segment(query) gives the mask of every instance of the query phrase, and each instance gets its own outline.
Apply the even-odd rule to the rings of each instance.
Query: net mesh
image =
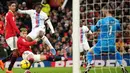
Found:
[[[116,40],[116,47],[118,51],[123,55],[121,56],[124,56],[124,54],[130,54],[130,46],[129,48],[130,42],[130,0],[80,0],[80,24],[83,25],[85,24],[86,25],[90,28],[91,25],[95,25],[99,19],[103,18],[101,10],[105,5],[110,4],[110,5],[115,7],[114,10],[114,17],[120,21],[121,25],[122,31],[119,32],[118,31],[116,37],[117,35],[115,42]],[[114,73],[119,73],[118,68],[119,65],[118,64],[115,59],[114,61],[112,57],[113,56],[115,57],[114,53],[109,53],[109,51],[106,55],[106,53],[101,53],[100,57],[98,57],[99,62],[98,65],[94,63],[95,66],[101,66],[99,67],[94,67],[90,73],[111,73],[116,72]],[[94,32],[93,35],[91,35],[87,34],[87,38],[90,46],[91,47],[95,45],[97,41],[98,35],[100,31],[96,31],[98,32]],[[104,57],[107,57],[106,61],[105,59],[105,64],[99,64],[102,62],[104,63]],[[109,64],[112,60],[114,64],[112,65],[107,64],[108,62]],[[97,58],[97,57],[95,57],[94,57],[96,61],[97,61]],[[122,59],[127,59],[125,58],[123,57],[124,58]],[[128,61],[130,62],[129,58]],[[106,72],[107,71],[109,72]]]

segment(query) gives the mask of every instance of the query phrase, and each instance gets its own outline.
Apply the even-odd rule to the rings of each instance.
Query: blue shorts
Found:
[[[95,55],[100,55],[102,53],[114,53],[118,50],[116,50],[115,42],[106,40],[102,41],[98,41],[95,46],[92,47],[92,49]]]

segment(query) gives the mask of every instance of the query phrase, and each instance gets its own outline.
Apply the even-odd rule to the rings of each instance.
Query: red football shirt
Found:
[[[0,34],[3,35],[4,31],[4,25],[3,21],[0,21]]]
[[[36,42],[36,41],[29,42],[23,37],[19,37],[17,42],[18,50],[20,54],[21,55],[22,55],[24,51],[32,51],[30,47],[31,46],[37,43]]]
[[[16,36],[18,34],[20,34],[20,32],[17,26],[16,25],[16,20],[14,15],[12,11],[8,11],[8,13],[6,13],[5,20],[5,38],[7,39],[11,37]]]

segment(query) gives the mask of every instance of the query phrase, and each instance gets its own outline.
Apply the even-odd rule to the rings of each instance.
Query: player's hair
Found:
[[[21,33],[22,31],[25,32],[28,30],[25,28],[21,28],[20,31]]]
[[[105,5],[102,9],[108,10],[109,13],[113,15],[115,14],[115,5],[111,3],[109,3]]]
[[[37,2],[34,6],[34,8],[41,6],[42,8],[42,6],[40,2]]]
[[[8,1],[8,6],[10,6],[14,3],[17,4],[17,2],[15,1]]]

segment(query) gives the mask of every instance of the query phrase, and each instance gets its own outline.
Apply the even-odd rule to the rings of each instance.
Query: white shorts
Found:
[[[83,52],[84,50],[88,51],[90,48],[89,44],[87,43],[81,43],[80,46],[80,52]]]
[[[17,37],[15,36],[13,37],[9,37],[11,38],[6,39],[6,41],[8,45],[11,49],[12,50],[18,49],[17,48]]]
[[[36,55],[29,51],[25,51],[22,55],[22,57],[24,60],[28,60],[29,58],[33,58],[34,60],[34,62],[40,62],[41,61],[40,58],[40,54]],[[31,54],[32,57],[30,57]]]
[[[37,28],[33,28],[31,32],[26,36],[28,36],[32,38],[32,40],[36,39],[38,36],[40,31],[43,31],[41,32],[45,33],[45,28],[39,27],[35,27]]]

